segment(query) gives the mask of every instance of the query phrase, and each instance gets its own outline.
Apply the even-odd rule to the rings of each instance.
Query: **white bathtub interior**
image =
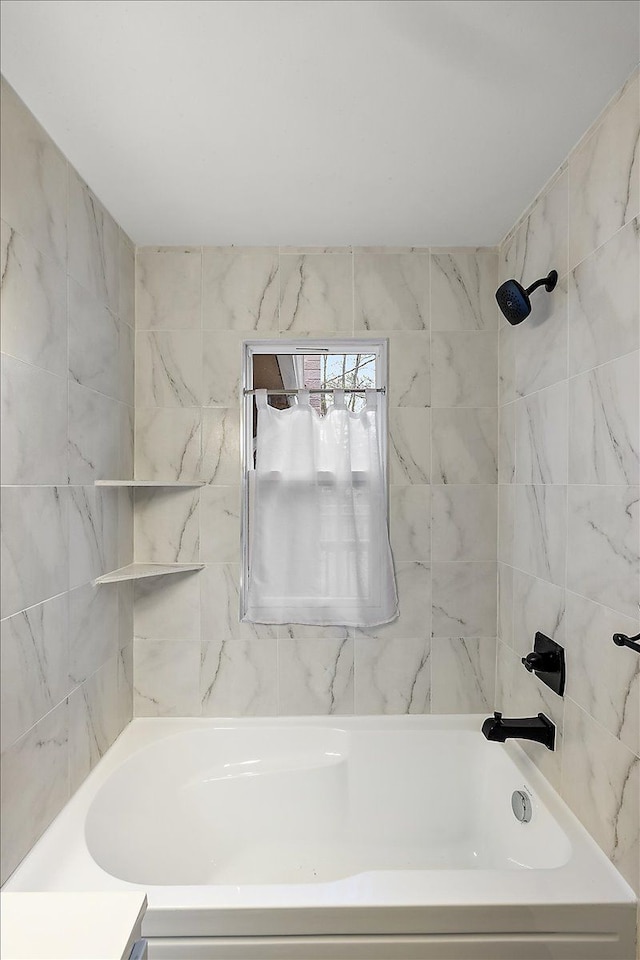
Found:
[[[482,716],[429,716],[213,720],[197,719],[137,719],[131,723],[8,881],[6,890],[145,890],[149,904],[142,931],[150,938],[151,958],[322,957],[412,957],[465,960],[524,957],[578,960],[626,960],[634,955],[635,894],[518,745],[488,743],[479,732]],[[510,806],[513,790],[525,790],[531,797],[533,816],[527,825],[517,821]],[[337,952],[322,952],[333,937]]]
[[[267,720],[262,727],[215,727],[178,733],[147,746],[123,763],[99,790],[89,809],[86,827],[87,847],[95,860],[105,871],[123,880],[145,884],[294,884],[337,880],[370,871],[409,870],[506,870],[551,869],[569,861],[572,845],[543,802],[536,799],[533,820],[524,827],[511,812],[513,766],[504,752],[481,739],[475,731],[395,731],[271,725]],[[127,845],[122,844],[123,824],[127,824]]]

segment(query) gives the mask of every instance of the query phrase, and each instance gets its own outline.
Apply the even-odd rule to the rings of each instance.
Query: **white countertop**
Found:
[[[140,937],[140,924],[147,905],[146,895],[139,893],[44,893],[1,893],[0,898],[0,954],[3,960],[128,960],[134,941]]]

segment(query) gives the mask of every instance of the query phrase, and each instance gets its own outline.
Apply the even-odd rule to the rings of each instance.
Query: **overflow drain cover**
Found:
[[[524,823],[528,823],[532,817],[532,805],[529,796],[523,791],[517,790],[513,792],[511,799],[511,804],[514,815],[519,822]]]

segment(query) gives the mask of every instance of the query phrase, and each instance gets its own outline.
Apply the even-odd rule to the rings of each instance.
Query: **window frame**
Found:
[[[256,354],[280,354],[355,353],[375,354],[376,358],[375,388],[385,391],[380,409],[381,413],[380,437],[383,474],[387,503],[387,526],[388,520],[388,354],[389,339],[380,337],[346,338],[331,337],[326,339],[294,338],[277,338],[244,340],[242,346],[242,368],[240,410],[241,487],[240,521],[241,555],[239,593],[239,617],[241,622],[246,612],[246,596],[248,584],[249,560],[249,470],[253,468],[253,412],[254,396],[244,391],[253,389],[253,359]]]

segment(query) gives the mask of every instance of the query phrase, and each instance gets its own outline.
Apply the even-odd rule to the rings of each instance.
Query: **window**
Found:
[[[370,388],[385,393],[387,385],[387,343],[386,339],[306,340],[266,340],[245,342],[243,367],[242,454],[243,462],[242,517],[241,617],[245,615],[246,608],[252,526],[252,476],[255,466],[257,411],[253,391],[267,389],[269,405],[279,409],[287,409],[297,404],[297,390],[324,391],[311,393],[309,402],[321,418],[332,407],[334,389],[359,390],[364,392],[345,393],[344,401],[348,410],[358,415],[365,407],[365,390]],[[380,452],[386,490],[386,470],[387,404],[384,396],[380,408]]]

